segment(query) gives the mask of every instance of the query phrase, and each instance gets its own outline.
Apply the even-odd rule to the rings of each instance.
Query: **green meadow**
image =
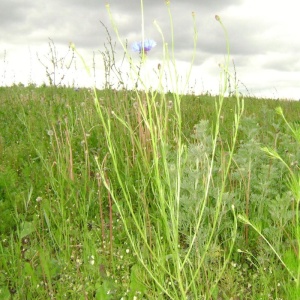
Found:
[[[300,299],[300,234],[299,213],[300,191],[300,102],[243,97],[239,92],[235,78],[229,72],[229,45],[227,41],[227,57],[221,69],[219,95],[200,95],[163,92],[162,86],[152,90],[139,73],[146,58],[142,50],[140,66],[135,67],[125,47],[125,54],[132,68],[133,82],[139,82],[135,89],[113,89],[108,81],[103,90],[82,88],[78,90],[53,84],[50,69],[45,69],[51,86],[19,85],[0,88],[0,299],[96,299],[105,300],[160,299],[177,300]],[[166,75],[176,74],[173,44],[169,53],[167,47],[158,72],[160,83]],[[113,70],[114,63],[108,50],[103,56],[107,63],[106,72]],[[230,81],[233,88],[232,97],[227,97]]]
[[[221,110],[219,97],[164,94],[149,95],[132,91],[96,90],[97,104],[93,92],[87,89],[76,91],[70,88],[14,86],[0,89],[0,228],[1,236],[0,259],[0,287],[1,299],[39,299],[296,299],[299,279],[299,225],[298,221],[299,183],[299,123],[300,103],[293,102],[246,98],[238,106],[236,98],[224,98]],[[280,113],[278,106],[282,108],[286,121]]]

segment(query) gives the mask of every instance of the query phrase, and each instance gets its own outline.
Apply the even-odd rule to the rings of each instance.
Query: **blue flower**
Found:
[[[156,46],[156,42],[155,41],[150,39],[147,39],[143,41],[145,42],[139,41],[141,42],[136,42],[132,44],[132,47],[131,47],[134,52],[139,52],[140,54],[143,50],[146,55],[148,51],[149,51],[154,47]]]

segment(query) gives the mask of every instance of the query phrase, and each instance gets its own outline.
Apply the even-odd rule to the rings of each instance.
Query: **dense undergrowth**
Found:
[[[76,91],[70,88],[14,86],[0,90],[0,299],[53,299],[298,299],[299,285],[299,237],[298,208],[300,188],[297,184],[299,176],[299,103],[266,99],[244,98],[243,111],[237,124],[238,108],[236,98],[224,98],[222,109],[218,114],[218,97],[203,95],[150,94],[151,100],[145,92],[105,90],[96,91],[97,96],[87,88]],[[178,123],[176,102],[179,96],[181,118]],[[288,123],[275,110],[280,106]],[[146,120],[154,120],[150,127]]]

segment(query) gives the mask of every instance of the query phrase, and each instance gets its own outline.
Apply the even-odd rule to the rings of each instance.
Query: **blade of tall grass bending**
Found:
[[[283,111],[281,107],[278,107],[274,110],[276,110],[277,114],[279,114],[283,119],[285,123],[288,127],[292,133],[296,141],[300,144],[300,130],[298,129],[293,128],[293,126],[291,126],[291,125],[286,119],[284,115]]]
[[[268,245],[277,257],[282,264],[286,269],[292,278],[297,282],[298,279],[288,267],[284,262],[279,254],[276,250],[268,240],[262,233],[260,229],[246,218],[246,217],[240,214],[237,215],[238,219],[244,223],[252,227],[263,239]]]
[[[143,0],[140,1],[141,5],[141,29],[142,41],[142,45],[144,45],[145,36],[144,23],[144,9]],[[146,60],[145,59],[145,55],[146,55],[144,48],[145,47],[142,47],[142,51],[141,53],[142,57],[142,61]]]
[[[228,83],[227,76],[229,68],[230,54],[230,45],[229,40],[228,33],[226,28],[222,22],[221,18],[217,15],[216,14],[215,18],[220,24],[223,30],[225,36],[226,48],[226,53],[227,55],[225,61],[225,66],[220,69],[224,69],[221,72],[221,79],[222,79],[223,77],[223,82],[221,85],[222,80],[221,80],[220,81],[220,94],[224,96],[228,88]]]

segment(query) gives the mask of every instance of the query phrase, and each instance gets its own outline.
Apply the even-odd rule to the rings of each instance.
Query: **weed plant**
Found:
[[[205,95],[182,95],[176,88],[178,77],[174,46],[167,47],[162,31],[156,23],[163,41],[164,53],[159,71],[172,77],[174,92],[164,93],[161,83],[154,91],[140,72],[145,62],[145,54],[141,52],[141,64],[136,67],[126,45],[119,36],[112,12],[107,7],[116,35],[124,50],[124,55],[131,65],[129,76],[134,83],[138,82],[135,89],[115,91],[107,81],[103,90],[93,90],[56,87],[15,86],[0,89],[0,299],[266,299],[298,299],[300,274],[299,249],[299,103],[249,98],[241,99],[237,89],[232,97],[226,99],[229,71],[229,45],[226,31],[219,17],[216,18],[224,30],[227,49],[227,56],[220,70],[220,94],[216,97]],[[111,65],[116,66],[108,46],[103,56],[106,60],[106,70],[112,70]],[[172,24],[171,4],[167,0],[167,10]],[[196,48],[197,32],[195,28],[194,44]],[[116,74],[122,74],[121,70],[115,69]]]

